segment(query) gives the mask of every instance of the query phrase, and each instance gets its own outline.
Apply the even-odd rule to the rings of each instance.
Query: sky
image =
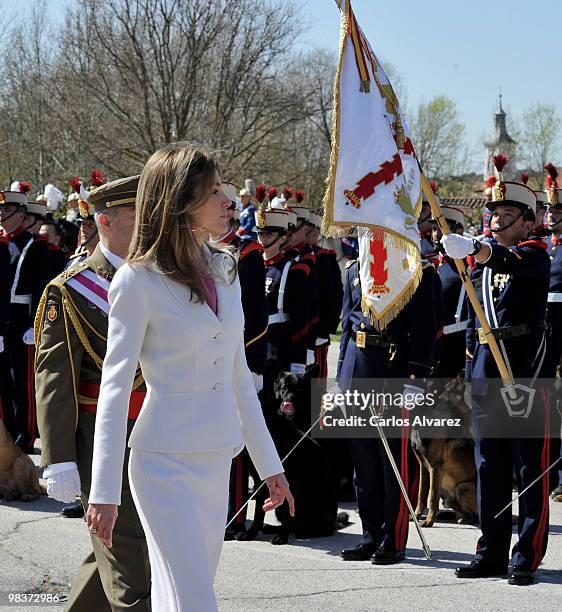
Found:
[[[400,75],[405,96],[400,102],[413,111],[421,101],[443,94],[455,102],[467,129],[468,142],[478,155],[484,155],[480,142],[493,131],[493,115],[497,107],[500,89],[503,96],[503,105],[508,114],[508,130],[510,118],[518,119],[528,106],[537,102],[554,105],[562,117],[562,45],[558,44],[558,27],[562,20],[562,0],[543,0],[535,5],[527,0],[512,0],[494,3],[487,0],[454,1],[448,0],[353,0],[353,8],[359,23],[377,55],[393,65]],[[297,5],[307,26],[299,46],[303,50],[321,47],[337,53],[340,27],[339,11],[334,0],[291,0]],[[0,0],[0,10],[22,13],[34,0]],[[50,15],[55,21],[64,15],[65,0],[47,0]],[[552,160],[562,166],[562,142],[558,160]]]

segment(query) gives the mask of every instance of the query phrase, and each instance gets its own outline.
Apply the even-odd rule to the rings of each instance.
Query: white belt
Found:
[[[269,315],[268,322],[269,325],[286,322],[290,319],[289,318],[288,314],[284,313],[276,313],[278,314]]]
[[[562,302],[562,293],[550,292],[552,293],[548,293],[548,300],[547,298],[548,303],[552,303],[556,302],[557,303]]]
[[[466,330],[468,323],[468,321],[461,321],[456,323],[447,325],[443,327],[443,334],[446,335],[464,330]]]
[[[32,301],[32,296],[31,294],[21,295],[16,294],[11,296],[11,303],[16,304],[22,304],[31,305]]]

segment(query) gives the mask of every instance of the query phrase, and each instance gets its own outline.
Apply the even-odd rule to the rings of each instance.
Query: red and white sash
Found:
[[[90,269],[86,269],[69,279],[66,284],[70,286],[90,302],[96,306],[106,314],[108,314],[110,308],[108,300],[108,292],[110,285],[110,281],[98,275]]]

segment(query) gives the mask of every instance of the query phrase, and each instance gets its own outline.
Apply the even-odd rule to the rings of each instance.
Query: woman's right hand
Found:
[[[89,504],[86,517],[87,525],[91,533],[100,539],[108,548],[112,548],[112,533],[118,514],[118,506],[114,504]]]
[[[295,504],[293,496],[290,490],[289,485],[284,473],[282,473],[266,478],[265,481],[269,489],[270,497],[265,502],[262,509],[267,512],[276,508],[282,504],[286,500],[289,506],[290,515],[294,518],[295,512]]]

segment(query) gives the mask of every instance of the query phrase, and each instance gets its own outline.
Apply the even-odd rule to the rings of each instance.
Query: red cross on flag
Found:
[[[421,205],[420,169],[406,123],[393,89],[355,17],[349,0],[337,1],[341,8],[341,26],[339,58],[334,89],[334,107],[330,167],[324,202],[323,234],[329,236],[343,236],[356,231],[359,237],[359,257],[364,311],[369,311],[373,324],[383,329],[400,311],[412,296],[421,278],[422,271],[417,222],[417,214]]]

